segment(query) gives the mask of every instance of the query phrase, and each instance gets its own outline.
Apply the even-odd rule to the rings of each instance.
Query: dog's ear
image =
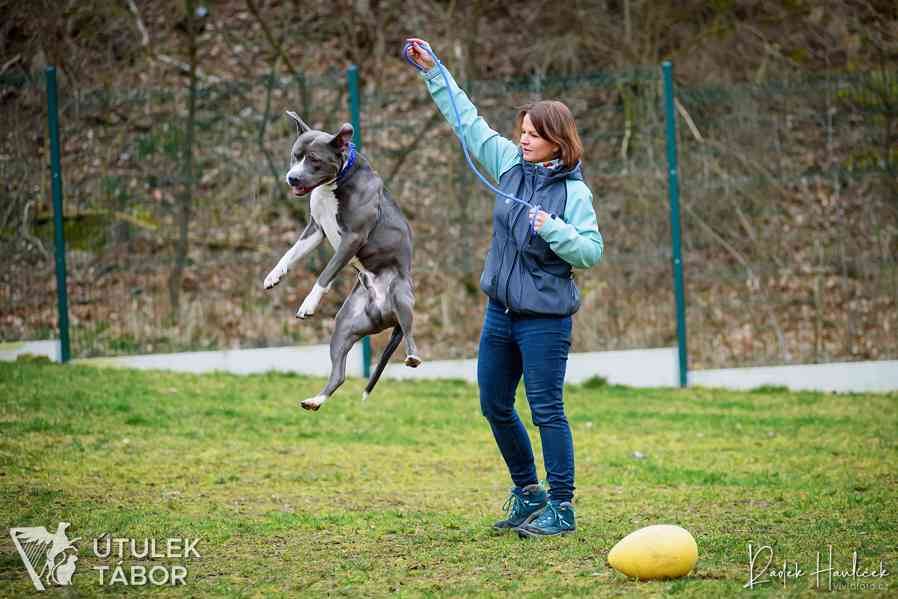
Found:
[[[297,131],[300,135],[312,129],[293,111],[286,111],[286,115],[295,121],[297,127]]]
[[[330,143],[336,148],[342,151],[346,149],[352,140],[354,132],[352,125],[348,123],[344,123],[334,137]]]

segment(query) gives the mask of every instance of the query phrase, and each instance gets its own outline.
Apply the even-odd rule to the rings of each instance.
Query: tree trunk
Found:
[[[188,112],[185,139],[182,158],[184,181],[177,208],[178,239],[176,240],[174,265],[169,278],[170,314],[172,322],[178,322],[181,283],[189,249],[189,227],[191,216],[194,181],[194,171],[193,148],[196,105],[197,71],[197,46],[196,17],[194,0],[186,0],[187,34],[189,61],[189,83]]]

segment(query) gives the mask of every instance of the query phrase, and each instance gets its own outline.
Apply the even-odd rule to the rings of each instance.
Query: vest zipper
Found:
[[[533,229],[532,225],[528,228],[525,246],[531,244],[533,239],[536,235]],[[532,205],[533,202],[533,198],[535,194],[538,189],[536,188],[540,185],[538,181],[537,184],[533,186],[533,191],[532,191],[528,200]]]
[[[509,310],[509,301],[508,285],[515,266],[519,257],[521,249],[517,244],[514,235],[514,231],[517,223],[522,213],[527,210],[524,206],[516,215],[512,223],[509,233],[515,249],[515,251],[512,265],[508,272],[504,286],[506,303],[506,310]],[[532,192],[531,194],[531,200],[532,198]]]

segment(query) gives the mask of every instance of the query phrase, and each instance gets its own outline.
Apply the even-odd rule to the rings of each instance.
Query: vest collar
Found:
[[[547,168],[541,163],[532,163],[524,160],[522,151],[519,148],[519,155],[524,172],[531,175],[536,175],[543,178],[553,180],[558,179],[571,178],[579,180],[583,179],[581,168],[582,162],[578,161],[573,167],[569,168],[565,167],[562,162],[557,168]]]

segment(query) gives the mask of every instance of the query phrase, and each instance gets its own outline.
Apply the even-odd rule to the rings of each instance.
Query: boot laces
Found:
[[[512,492],[506,500],[502,507],[508,518],[512,519],[516,517],[527,508],[528,500],[525,496],[519,495],[512,491]]]
[[[517,515],[517,513],[523,502],[522,498],[512,492],[503,505],[502,509],[506,514],[508,518],[512,518]]]

